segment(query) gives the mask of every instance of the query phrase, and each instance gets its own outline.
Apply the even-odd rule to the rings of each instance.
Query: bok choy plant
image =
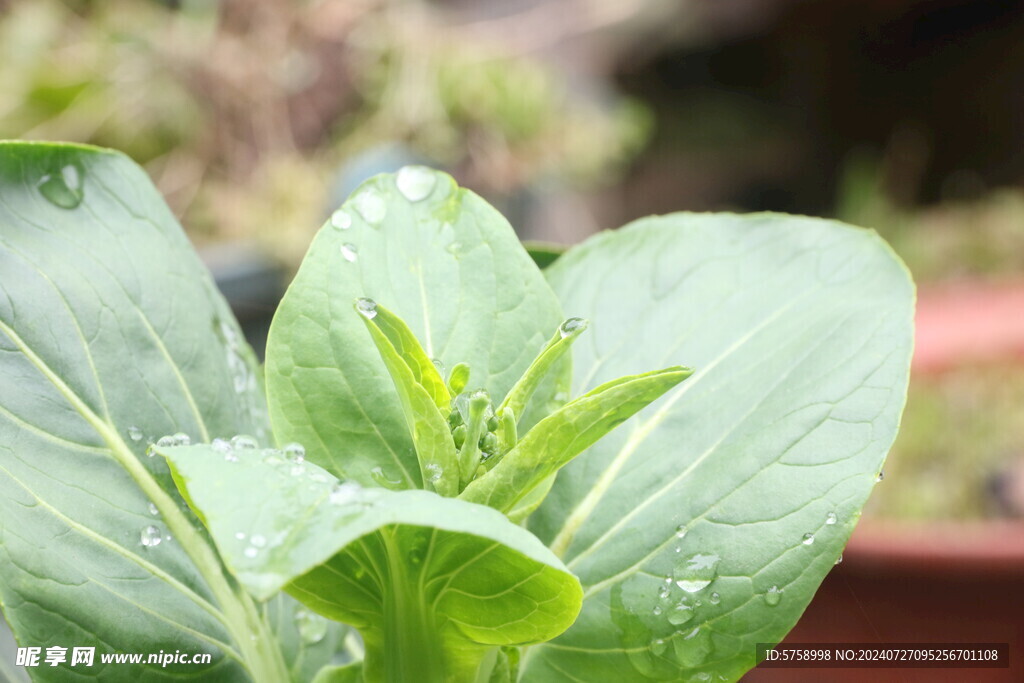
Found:
[[[755,644],[779,642],[796,621],[846,544],[897,430],[906,390],[912,333],[913,287],[906,271],[876,234],[824,220],[777,215],[676,214],[642,220],[577,245],[541,272],[497,211],[442,173],[415,166],[366,181],[320,230],[275,316],[262,369],[182,231],[144,173],[121,154],[77,145],[0,142],[0,608],[22,648],[95,648],[96,661],[24,667],[33,680],[484,682],[735,680],[757,663]],[[204,653],[207,658],[109,663],[102,653]]]

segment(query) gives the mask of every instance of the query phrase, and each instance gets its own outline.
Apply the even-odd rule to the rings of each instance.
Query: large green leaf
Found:
[[[592,320],[590,333],[574,347],[575,390],[579,392],[621,375],[677,362],[697,368],[694,376],[565,468],[530,525],[582,580],[586,596],[581,616],[572,628],[553,642],[531,648],[525,656],[523,681],[678,680],[735,679],[755,664],[755,642],[778,642],[794,624],[845,545],[895,435],[905,395],[912,342],[913,287],[904,268],[875,234],[822,220],[765,215],[747,217],[680,214],[642,220],[616,232],[599,235],[559,259],[547,272],[566,309]]]
[[[285,458],[276,450],[221,451],[205,445],[159,449],[170,460],[176,481],[202,515],[221,554],[241,583],[261,600],[283,588],[317,613],[359,627],[366,645],[365,673],[367,680],[472,681],[484,656],[495,647],[540,642],[559,634],[574,621],[582,597],[579,582],[541,542],[495,510],[424,491],[394,492],[379,488],[362,488],[353,482],[341,483],[315,464]]]
[[[352,305],[354,299],[367,296],[405,320],[430,357],[448,366],[467,361],[473,369],[469,389],[485,388],[493,396],[504,396],[563,318],[556,298],[504,218],[475,194],[457,187],[449,176],[413,166],[394,175],[381,175],[364,183],[320,231],[276,315],[267,347],[267,387],[274,433],[278,440],[304,443],[310,459],[336,473],[366,484],[376,483],[404,488],[421,486],[422,478],[399,402],[384,365]],[[540,400],[545,403],[566,386],[542,384]]]
[[[168,666],[124,665],[103,670],[104,680],[265,680],[283,680],[281,657],[251,602],[230,583],[207,538],[181,505],[162,459],[146,457],[148,441],[180,431],[197,440],[259,430],[264,419],[251,350],[242,343],[238,327],[177,223],[141,169],[121,155],[79,146],[0,142],[0,606],[22,646],[96,647],[97,668],[101,653],[176,651],[212,654],[212,665]],[[36,680],[69,681],[67,666],[33,668]]]

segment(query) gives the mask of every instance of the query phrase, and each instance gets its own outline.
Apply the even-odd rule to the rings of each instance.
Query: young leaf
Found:
[[[274,432],[279,444],[294,441],[306,445],[308,459],[367,485],[374,483],[374,470],[405,487],[421,486],[421,476],[398,398],[385,379],[387,373],[374,346],[351,311],[351,302],[360,296],[387,303],[423,344],[427,356],[442,361],[448,368],[462,361],[472,366],[473,386],[487,389],[492,396],[504,396],[530,364],[533,349],[539,348],[564,317],[557,299],[503,217],[473,193],[458,188],[448,175],[415,168],[431,192],[408,195],[399,188],[396,175],[381,175],[364,183],[319,233],[276,314],[267,348],[267,392]],[[546,404],[556,393],[568,391],[568,365],[558,367],[554,384],[545,386],[538,400]]]
[[[379,329],[402,361],[407,365],[415,382],[420,385],[433,400],[437,408],[447,413],[450,408],[451,397],[443,379],[433,361],[427,356],[419,342],[402,319],[384,307],[369,299],[361,299],[356,309],[363,315],[365,321],[370,322]],[[380,344],[375,341],[379,351]]]
[[[254,359],[221,296],[170,212],[143,171],[123,155],[76,145],[2,142],[0,150],[0,606],[20,642],[25,646],[96,647],[96,654],[111,652],[155,652],[168,648],[212,654],[210,666],[126,664],[104,670],[104,678],[116,682],[158,678],[287,681],[286,666],[269,627],[227,577],[208,539],[187,515],[160,458],[146,457],[147,442],[181,431],[198,440],[263,430],[263,412]],[[66,681],[72,672],[64,665],[34,669],[37,681]]]
[[[359,299],[356,307],[390,374],[400,399],[404,415],[417,452],[423,482],[428,487],[446,496],[455,496],[459,490],[459,463],[451,433],[444,415],[438,409],[435,396],[416,380],[417,374],[424,377],[424,370],[415,358],[417,347],[413,351],[412,344],[416,343],[406,329],[402,332],[401,321],[381,306],[367,299]],[[405,353],[400,353],[391,342],[394,337],[400,339]],[[378,325],[378,318],[384,318],[384,327],[390,331],[392,336],[388,336]],[[414,371],[405,360],[411,356],[418,369]],[[424,357],[435,378],[440,379],[432,364]],[[443,391],[448,392],[440,382]]]
[[[688,368],[674,367],[639,375],[623,377],[605,384],[574,400],[540,422],[491,470],[471,483],[460,495],[461,499],[490,506],[503,511],[510,511],[533,489],[617,426],[692,374]]]
[[[160,448],[170,462],[176,480],[203,513],[211,535],[227,565],[245,588],[262,600],[283,588],[314,612],[359,628],[366,646],[364,673],[366,682],[404,680],[473,680],[484,656],[496,646],[530,644],[550,639],[574,621],[581,599],[579,583],[535,537],[494,510],[423,491],[390,491],[340,482],[312,463],[294,463],[274,451],[241,451],[228,460],[208,446]]]
[[[795,623],[846,542],[895,435],[905,396],[912,337],[913,287],[904,268],[876,235],[830,221],[765,214],[747,217],[680,214],[643,220],[618,231],[599,235],[559,259],[548,272],[567,309],[591,319],[590,342],[574,349],[575,390],[579,391],[642,367],[653,359],[691,363],[699,371],[653,411],[639,415],[630,429],[618,431],[562,471],[544,504],[530,518],[530,525],[581,578],[587,594],[580,620],[557,640],[529,649],[523,664],[523,680],[556,680],[565,670],[584,680],[686,680],[701,673],[734,681],[753,665],[756,642],[778,642]]]
[[[531,397],[552,368],[567,352],[576,338],[586,330],[588,321],[578,318],[571,318],[562,322],[555,334],[546,344],[530,366],[509,392],[498,411],[509,410],[514,416],[522,416]]]

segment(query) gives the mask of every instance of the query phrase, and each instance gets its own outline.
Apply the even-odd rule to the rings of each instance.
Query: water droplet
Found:
[[[298,632],[302,641],[308,644],[315,644],[323,640],[327,632],[328,626],[328,620],[320,615],[304,610],[298,610],[295,614],[295,621]]]
[[[667,645],[664,639],[658,638],[651,641],[650,647],[651,651],[655,654],[661,654],[667,649]]]
[[[694,676],[694,680],[701,681],[707,681],[711,680],[711,674],[707,672],[699,672]]]
[[[262,548],[266,546],[266,540],[264,536],[257,534],[253,534],[250,539],[250,544],[257,548]]]
[[[337,209],[331,216],[330,221],[332,226],[337,229],[346,230],[350,228],[352,224],[352,217],[348,212],[343,209]]]
[[[691,606],[685,603],[681,602],[672,608],[667,617],[668,622],[673,625],[681,625],[690,621],[693,617],[693,610]]]
[[[673,577],[677,586],[687,592],[692,593],[699,591],[707,587],[717,575],[717,568],[720,558],[716,555],[699,553],[687,558],[684,562],[677,566],[673,572]]]
[[[246,536],[245,532],[240,531],[235,533],[235,538],[239,540],[243,540],[247,537]]]
[[[670,594],[671,590],[669,585],[663,585],[659,590],[659,598],[664,599],[668,598]]]
[[[302,463],[305,459],[306,450],[300,443],[289,443],[282,449],[285,456],[289,459],[296,463]]]
[[[356,246],[351,243],[345,243],[340,246],[340,251],[344,259],[349,262],[355,262],[358,258],[358,251]]]
[[[159,545],[162,540],[162,535],[160,529],[151,525],[144,528],[141,532],[140,536],[141,544],[145,547],[154,547]]]
[[[842,563],[843,561],[843,556],[844,555],[840,554],[834,563],[834,565],[838,565]]]
[[[179,446],[187,446],[191,445],[191,441],[190,436],[182,432],[177,432],[179,433],[174,434],[172,438],[174,441],[174,445]]]
[[[834,512],[829,512],[826,517],[825,524],[828,525],[834,525],[837,521],[837,514]]]
[[[566,338],[573,335],[582,333],[588,326],[588,321],[582,318],[574,317],[565,320],[559,327],[559,332],[562,339]]]
[[[696,667],[705,661],[713,648],[709,631],[698,626],[680,638],[678,633],[672,640],[675,654],[681,664],[685,667]]]
[[[230,444],[235,450],[253,450],[258,448],[258,442],[253,436],[239,434],[235,436],[231,439]]]
[[[356,302],[356,306],[357,312],[368,320],[372,320],[377,314],[377,306],[376,302],[368,298],[359,298]]]
[[[398,171],[396,178],[396,187],[406,199],[412,202],[421,201],[430,195],[436,183],[436,175],[431,169],[421,166],[405,166]]]
[[[305,468],[304,464],[296,463],[291,466],[290,471],[290,475],[294,477],[300,476],[305,473]]]
[[[768,590],[764,595],[765,603],[769,606],[777,606],[781,600],[782,594],[785,590],[773,585]]]
[[[402,483],[402,479],[392,480],[386,473],[381,466],[377,466],[371,469],[371,476],[376,483],[383,487],[394,490],[400,488]]]
[[[384,200],[377,191],[371,188],[367,188],[358,194],[352,201],[356,210],[365,221],[373,226],[377,225],[385,218],[387,211],[387,207]]]
[[[159,511],[157,507],[154,502],[149,502],[148,506],[148,510],[151,515],[155,516],[159,515]]]
[[[682,546],[678,545],[674,548],[674,552],[677,553],[681,553],[682,551]]]
[[[336,505],[342,505],[351,502],[357,498],[361,491],[361,487],[354,482],[343,482],[335,485],[330,494],[328,499],[331,504]]]
[[[435,368],[442,377],[444,377],[446,373],[446,369],[444,363],[439,359],[430,359]]]
[[[680,525],[676,527],[676,531],[675,534],[678,539],[684,538],[687,532],[686,526],[684,524],[680,524]]]
[[[80,205],[84,197],[84,189],[83,184],[84,172],[78,165],[70,164],[65,166],[57,173],[44,175],[40,180],[38,188],[43,197],[56,206],[65,209],[73,209]]]
[[[662,614],[663,610],[661,606],[657,605],[653,608],[652,613],[656,616],[658,616]]]
[[[143,437],[143,433],[141,429],[135,426],[130,426],[127,430],[127,434],[132,441],[136,442],[140,441]]]
[[[250,558],[255,558],[259,552],[258,549],[252,546],[248,546],[250,547],[245,548],[244,553],[245,557]]]
[[[176,441],[174,436],[161,436],[157,441],[155,445],[160,448],[164,448],[171,447],[177,445]]]
[[[803,535],[802,544],[805,545],[810,545],[814,543],[815,539],[815,535],[812,533],[806,533]]]
[[[884,471],[879,471],[875,479],[876,483],[880,482],[884,480]]]
[[[428,481],[432,484],[435,484],[440,481],[444,473],[443,469],[438,463],[428,463],[425,467]]]
[[[715,605],[719,604],[721,599],[719,593],[713,592],[710,596],[708,600],[710,604]]]

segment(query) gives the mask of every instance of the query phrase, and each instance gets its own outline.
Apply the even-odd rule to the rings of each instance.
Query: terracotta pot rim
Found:
[[[1010,520],[951,521],[947,520],[914,522],[869,519],[862,521],[852,536],[843,555],[849,569],[881,569],[931,573],[948,571],[959,575],[1002,574],[1009,572],[1024,574],[1024,521]]]

